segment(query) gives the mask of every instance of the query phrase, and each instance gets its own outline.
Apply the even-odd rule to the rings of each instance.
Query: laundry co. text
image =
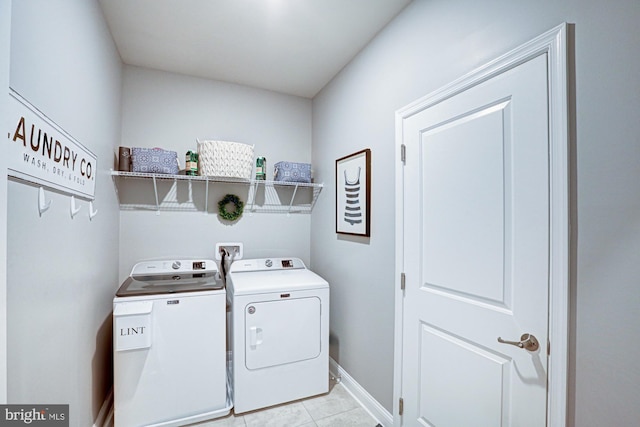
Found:
[[[93,174],[93,167],[91,161],[83,157],[78,162],[78,153],[71,148],[63,144],[53,135],[48,134],[40,128],[36,128],[35,124],[27,125],[24,116],[20,116],[12,137],[13,142],[21,141],[23,146],[44,157],[67,168],[73,172],[79,171],[82,176],[90,179]]]

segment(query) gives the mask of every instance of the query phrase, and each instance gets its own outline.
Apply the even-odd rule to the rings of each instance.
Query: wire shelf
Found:
[[[111,174],[116,185],[121,210],[139,210],[164,211],[217,213],[217,200],[222,199],[224,191],[235,191],[245,196],[245,212],[254,213],[292,213],[310,214],[324,185],[322,184],[272,181],[217,177],[157,174],[116,171],[112,171]],[[152,182],[152,189],[147,183]]]

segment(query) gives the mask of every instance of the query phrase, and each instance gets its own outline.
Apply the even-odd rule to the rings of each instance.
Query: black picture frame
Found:
[[[371,188],[371,149],[364,149],[336,160],[335,170],[336,176],[336,233],[340,234],[370,237]]]

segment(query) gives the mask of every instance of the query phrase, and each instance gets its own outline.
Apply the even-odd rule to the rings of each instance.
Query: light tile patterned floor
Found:
[[[344,388],[341,384],[331,381],[330,390],[328,394],[297,401],[235,416],[233,414],[226,417],[192,425],[192,427],[375,427],[377,423]]]

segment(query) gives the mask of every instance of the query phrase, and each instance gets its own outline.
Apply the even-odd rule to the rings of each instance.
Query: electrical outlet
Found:
[[[235,260],[242,259],[243,257],[243,244],[238,242],[239,243],[216,243],[215,258],[217,260],[221,260],[221,250],[224,249],[226,250],[231,258]]]

